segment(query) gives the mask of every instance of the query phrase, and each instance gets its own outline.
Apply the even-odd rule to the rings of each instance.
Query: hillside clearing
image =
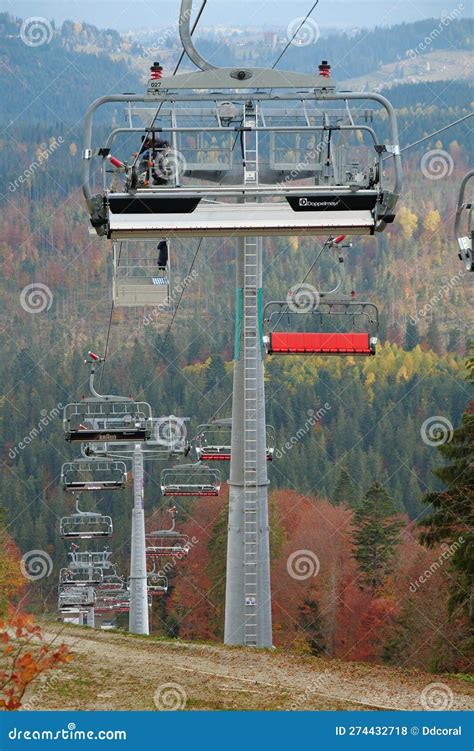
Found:
[[[75,656],[73,662],[53,679],[36,686],[26,698],[26,708],[85,710],[155,710],[154,695],[163,684],[177,684],[186,700],[186,710],[334,710],[371,709],[422,710],[421,693],[428,684],[442,683],[453,696],[452,710],[474,710],[474,690],[461,680],[407,670],[296,655],[277,651],[256,651],[212,645],[162,641],[112,632],[90,631],[85,628],[53,624],[44,629],[48,639],[61,634],[58,640],[68,644]]]

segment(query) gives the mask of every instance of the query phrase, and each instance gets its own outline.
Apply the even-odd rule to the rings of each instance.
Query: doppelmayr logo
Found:
[[[312,207],[316,208],[323,207],[329,207],[327,206],[335,207],[339,205],[340,199],[335,200],[331,201],[317,201],[311,200],[305,197],[299,197],[299,207]]]

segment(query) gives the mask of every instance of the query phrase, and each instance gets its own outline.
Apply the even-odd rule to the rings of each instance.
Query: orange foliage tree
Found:
[[[0,620],[0,642],[2,646],[0,654],[0,709],[12,711],[20,708],[26,689],[41,674],[68,662],[72,657],[69,652],[67,646],[63,645],[54,648],[52,644],[45,643],[40,627],[34,624],[32,617],[21,613],[12,613],[7,620]]]

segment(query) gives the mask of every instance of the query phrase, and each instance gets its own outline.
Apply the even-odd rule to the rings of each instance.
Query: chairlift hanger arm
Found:
[[[91,365],[89,381],[89,385],[92,396],[96,399],[100,400],[104,400],[122,401],[126,402],[131,401],[130,397],[119,396],[115,395],[102,395],[97,392],[94,385],[95,372],[98,364],[105,364],[105,358],[101,357],[90,351],[88,353],[89,360],[85,360],[85,363]]]
[[[179,31],[180,37],[184,50],[189,58],[196,66],[202,70],[212,70],[217,68],[214,65],[201,56],[196,49],[192,38],[191,21],[191,17],[193,5],[193,0],[182,0],[179,18]]]
[[[461,182],[458,198],[456,210],[455,221],[455,229],[454,227],[455,237],[458,239],[461,235],[461,230],[460,225],[461,221],[462,213],[464,209],[469,207],[470,202],[465,203],[465,199],[466,187],[468,183],[474,176],[474,170],[470,170],[464,177]]]
[[[474,178],[474,170],[470,170],[461,181],[456,210],[454,228],[454,232],[458,245],[458,252],[459,258],[463,261],[466,271],[470,272],[474,272],[473,241],[473,202],[465,199],[466,187],[471,179]],[[463,217],[466,209],[468,213],[468,222],[467,235],[463,230],[462,225]]]

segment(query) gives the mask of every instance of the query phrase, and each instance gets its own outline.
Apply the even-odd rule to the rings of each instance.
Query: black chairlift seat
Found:
[[[144,402],[138,402],[131,400],[113,400],[89,398],[77,403],[66,404],[63,414],[63,425],[67,441],[95,442],[138,442],[145,441],[151,437],[153,428],[151,410],[150,405]]]
[[[61,568],[59,580],[60,585],[65,585],[77,587],[82,587],[99,585],[103,579],[103,572],[101,568],[94,567],[80,568]]]
[[[374,233],[377,221],[376,207],[380,196],[376,190],[355,191],[338,189],[334,192],[313,190],[287,196],[285,200],[277,202],[265,201],[250,204],[234,203],[204,200],[199,197],[186,196],[182,197],[177,193],[166,196],[166,189],[152,191],[146,190],[132,196],[113,194],[108,197],[109,213],[108,236],[113,240],[161,237],[166,234],[182,238],[200,236],[243,236],[292,235],[325,236],[329,234],[370,235]]]
[[[295,303],[284,301],[269,302],[265,307],[264,316],[264,345],[268,355],[339,355],[368,356],[375,355],[378,330],[378,308],[371,303],[342,298],[318,300],[309,310],[305,307],[298,308]],[[352,325],[352,330],[331,330],[330,323],[336,321],[339,326],[342,320],[349,321]],[[305,331],[298,330],[303,318],[306,322]]]
[[[81,459],[83,458],[64,463],[61,470],[61,483],[64,490],[74,492],[106,490],[111,490],[124,488],[127,480],[127,471],[126,464],[122,461],[107,459]]]
[[[68,539],[99,539],[109,537],[113,534],[113,528],[112,517],[94,512],[80,512],[60,519],[60,533],[63,538]]]

